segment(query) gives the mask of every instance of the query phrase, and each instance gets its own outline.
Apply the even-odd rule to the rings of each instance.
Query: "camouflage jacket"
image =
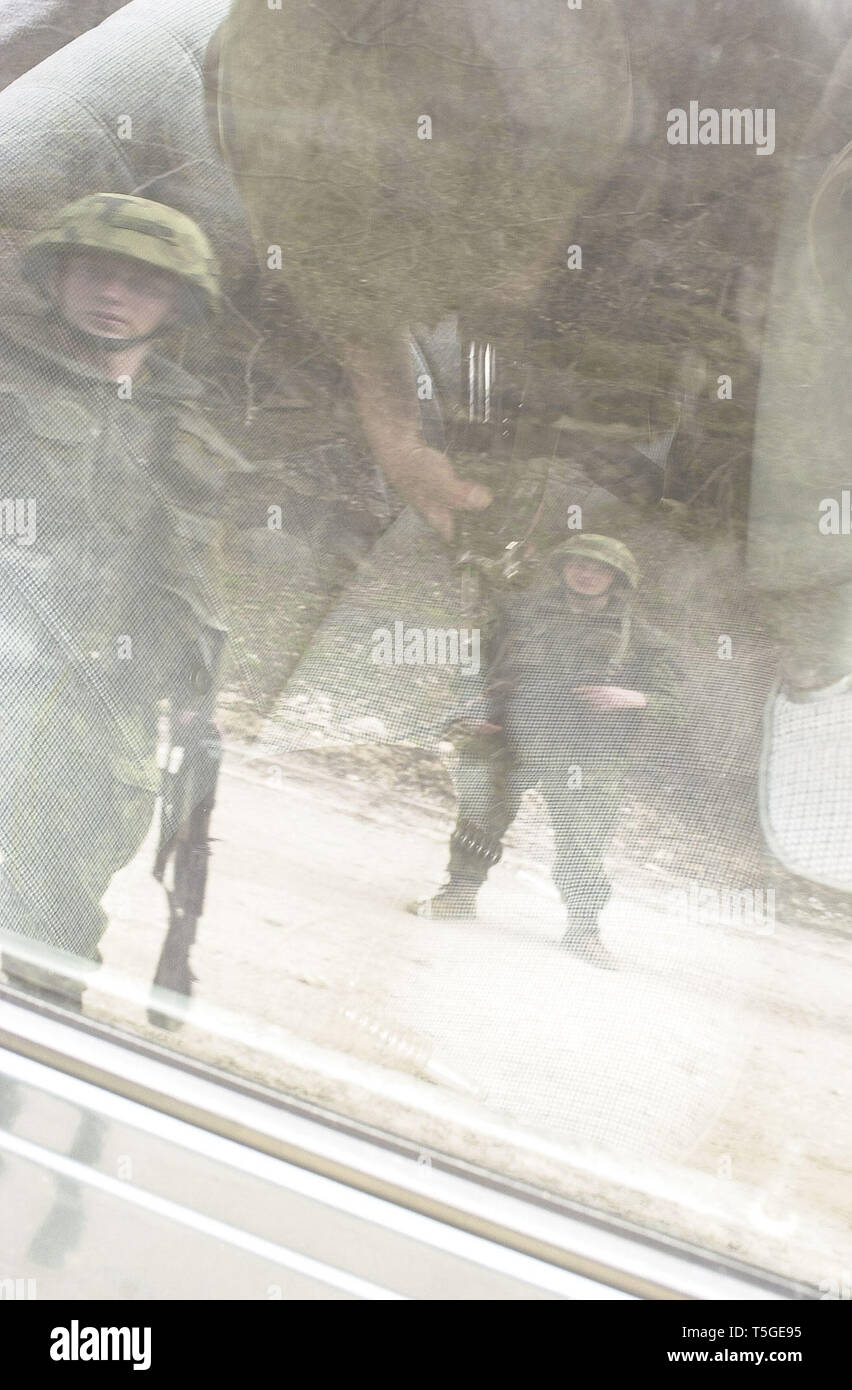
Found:
[[[641,729],[649,720],[670,728],[683,720],[682,673],[672,641],[633,612],[631,604],[618,598],[601,611],[582,614],[571,611],[560,583],[539,594],[516,597],[495,631],[489,673],[494,720],[502,726],[508,747],[519,761],[592,760],[627,761]],[[612,685],[643,692],[647,704],[643,710],[598,710],[571,693],[581,685]]]
[[[101,712],[115,711],[129,723],[119,762],[149,764],[158,700],[170,695],[182,700],[216,680],[225,633],[217,590],[220,569],[221,505],[228,470],[248,467],[206,422],[198,407],[201,386],[173,362],[151,350],[138,377],[118,382],[107,379],[60,350],[56,322],[19,299],[0,308],[0,567],[7,596],[6,703],[34,687],[24,668],[63,682],[98,692]]]

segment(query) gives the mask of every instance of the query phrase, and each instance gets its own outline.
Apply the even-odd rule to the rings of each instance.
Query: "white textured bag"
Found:
[[[760,811],[764,834],[771,850],[789,870],[826,886],[852,891],[852,673],[828,687],[810,693],[806,699],[791,700],[779,684],[772,692],[766,706],[760,786]]]

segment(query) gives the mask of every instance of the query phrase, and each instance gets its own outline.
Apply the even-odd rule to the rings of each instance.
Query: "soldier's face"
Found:
[[[591,597],[601,596],[609,591],[616,578],[616,571],[606,564],[590,558],[568,558],[564,563],[562,572],[565,584],[574,592]]]
[[[107,338],[130,338],[147,335],[164,326],[176,316],[181,284],[176,277],[128,257],[101,251],[80,249],[69,254],[60,268],[57,281],[57,297],[60,309],[66,319],[80,329]]]

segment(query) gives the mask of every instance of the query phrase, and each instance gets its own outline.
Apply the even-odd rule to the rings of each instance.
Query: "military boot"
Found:
[[[173,914],[166,942],[159,961],[153,982],[153,986],[183,997],[188,1001],[192,997],[193,987],[197,980],[190,968],[189,959],[197,927],[197,916]],[[164,1014],[153,1002],[147,1009],[147,1020],[155,1027],[175,1031],[182,1027],[183,1019],[180,1013]]]
[[[569,924],[560,942],[560,948],[590,965],[607,970],[615,970],[619,968],[615,958],[603,942],[597,923],[582,922]]]
[[[450,878],[434,896],[418,900],[407,905],[407,910],[414,915],[425,918],[451,920],[476,919],[476,897],[479,885],[474,885]]]
[[[421,899],[408,905],[407,910],[418,916],[437,919],[471,919],[476,917],[476,897],[490,870],[501,858],[502,850],[499,840],[467,818],[461,816],[451,838],[447,881],[433,897]]]

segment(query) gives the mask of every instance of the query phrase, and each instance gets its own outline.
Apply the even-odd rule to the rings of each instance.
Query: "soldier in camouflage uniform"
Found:
[[[0,562],[4,593],[0,734],[4,776],[0,802],[0,905],[5,971],[35,990],[53,990],[79,1003],[80,985],[13,956],[15,938],[35,939],[97,964],[106,917],[99,903],[113,875],[136,854],[151,822],[159,783],[156,755],[159,701],[169,697],[174,712],[193,708],[217,683],[224,635],[216,597],[221,497],[228,470],[246,466],[205,422],[196,403],[202,389],[194,379],[153,348],[156,338],[175,323],[202,322],[214,312],[218,298],[218,268],[206,236],[191,219],[172,208],[138,197],[97,193],[66,207],[30,241],[23,271],[39,295],[7,302],[0,320],[0,400],[3,519]]]
[[[568,913],[568,927],[562,945],[589,962],[609,969],[614,964],[599,935],[598,916],[613,891],[602,861],[620,806],[622,781],[641,722],[648,719],[680,720],[680,672],[669,640],[634,614],[633,599],[640,577],[634,556],[624,544],[609,537],[582,533],[561,545],[553,553],[561,578],[535,595],[528,591],[506,606],[490,672],[491,700],[486,719],[471,727],[457,776],[459,815],[452,839],[447,883],[434,897],[411,906],[416,915],[438,918],[473,918],[477,892],[502,853],[502,839],[518,813],[525,790],[538,785],[550,812],[555,843],[553,876]]]

